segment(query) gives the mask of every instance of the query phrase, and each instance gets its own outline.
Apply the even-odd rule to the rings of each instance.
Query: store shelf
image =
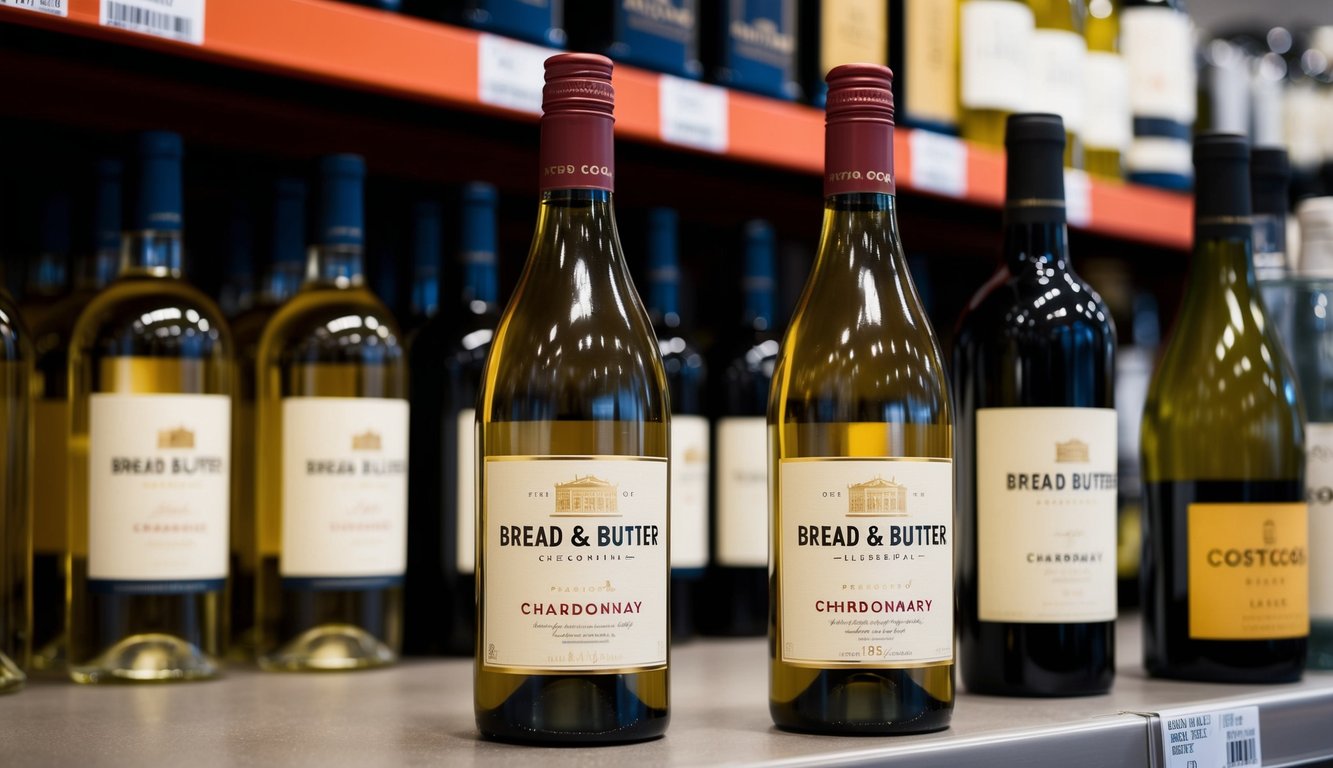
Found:
[[[1311,672],[1302,683],[1279,686],[1242,686],[1180,683],[1146,679],[1140,668],[1139,622],[1133,617],[1122,621],[1119,636],[1120,673],[1111,695],[1070,699],[1009,699],[960,694],[952,728],[940,733],[906,737],[828,737],[782,733],[773,728],[766,708],[766,647],[763,640],[698,641],[674,651],[672,722],[665,739],[617,748],[535,750],[479,740],[472,722],[470,660],[412,661],[388,670],[345,674],[266,674],[239,668],[217,682],[161,686],[84,688],[59,680],[38,680],[17,695],[0,698],[0,763],[28,766],[69,765],[177,764],[200,768],[216,765],[396,765],[504,766],[539,760],[543,766],[702,765],[798,766],[813,765],[1010,766],[1163,766],[1152,713],[1186,707],[1195,712],[1245,705],[1259,706],[1264,766],[1284,766],[1333,757],[1333,674]]]
[[[494,61],[516,73],[518,82],[540,83],[540,50],[461,28],[326,0],[216,0],[207,4],[202,46],[99,25],[99,0],[69,0],[67,18],[0,5],[0,22],[28,25],[235,67],[293,77],[516,120],[533,120],[532,92],[494,96]],[[806,106],[689,83],[626,66],[616,68],[617,134],[632,140],[719,155],[735,161],[812,175],[821,173],[823,158],[822,112]],[[1102,235],[1182,250],[1190,246],[1190,200],[1182,195],[1079,177],[1072,186],[1071,220],[1082,229]],[[942,137],[901,129],[894,140],[899,188],[996,208],[1003,199],[1003,154]],[[687,103],[697,124],[682,126],[672,118],[674,104]]]

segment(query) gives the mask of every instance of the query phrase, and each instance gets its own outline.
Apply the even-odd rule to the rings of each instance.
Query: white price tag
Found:
[[[1081,227],[1087,226],[1092,219],[1091,184],[1089,175],[1082,170],[1066,169],[1064,175],[1067,220],[1069,224]]]
[[[103,26],[113,27],[197,45],[204,44],[205,0],[100,0],[99,23]]]
[[[909,134],[911,186],[918,190],[956,197],[964,197],[967,187],[967,149],[964,142],[955,137],[923,130],[914,130]]]
[[[0,0],[0,6],[14,7],[37,12],[64,17],[68,17],[68,0]]]
[[[659,80],[660,131],[663,141],[715,152],[725,152],[728,147],[728,97],[726,89],[663,74]]]
[[[1159,713],[1165,768],[1236,768],[1262,765],[1259,711],[1257,705],[1212,711],[1174,710]]]
[[[478,92],[480,101],[486,104],[533,114],[541,114],[544,79],[544,61],[558,51],[489,34],[481,34],[478,46]]]

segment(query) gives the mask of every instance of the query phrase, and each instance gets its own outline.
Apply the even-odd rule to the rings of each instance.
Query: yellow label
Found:
[[[956,0],[907,0],[904,10],[905,25],[903,39],[908,41],[903,52],[903,72],[895,72],[895,77],[906,78],[906,103],[901,106],[908,119],[954,126],[958,121],[958,25]]]
[[[887,64],[888,3],[879,0],[826,0],[821,7],[820,51],[823,74],[841,64],[856,62]]]
[[[1305,503],[1190,503],[1187,520],[1190,638],[1205,640],[1256,640],[1301,637],[1309,634],[1308,510]]]
[[[34,402],[34,436],[33,543],[34,552],[43,554],[64,552],[66,545],[68,491],[69,481],[67,448],[70,425],[68,402],[63,398],[40,398]]]

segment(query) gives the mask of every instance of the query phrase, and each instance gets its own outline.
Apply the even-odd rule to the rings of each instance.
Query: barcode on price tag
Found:
[[[486,104],[534,114],[541,114],[545,59],[559,52],[550,49],[488,34],[481,34],[478,45],[478,96],[480,101]]]
[[[101,25],[199,45],[204,44],[205,0],[101,0],[99,19]]]
[[[1180,710],[1159,713],[1161,727],[1164,763],[1167,768],[1207,768],[1217,766],[1228,768],[1239,768],[1262,765],[1259,710],[1255,705],[1214,711]]]
[[[0,6],[14,7],[32,11],[65,17],[68,15],[68,0],[0,0]]]
[[[965,143],[954,137],[923,130],[914,130],[909,134],[910,162],[910,185],[918,190],[956,197],[964,196],[967,189],[967,151]]]
[[[660,133],[663,141],[716,152],[725,152],[728,146],[728,97],[726,89],[662,74],[659,80]]]

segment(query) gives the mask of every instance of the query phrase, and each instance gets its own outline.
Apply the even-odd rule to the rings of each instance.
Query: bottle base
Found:
[[[135,682],[167,682],[211,679],[218,676],[220,669],[214,660],[194,645],[180,638],[164,634],[141,634],[127,637],[87,663],[69,666],[70,677],[77,683]]]
[[[380,667],[395,663],[398,655],[379,639],[359,627],[348,624],[328,624],[309,629],[276,651],[258,656],[259,668],[269,671],[347,671]]]
[[[484,737],[497,741],[535,745],[601,745],[622,744],[652,740],[664,736],[669,722],[669,712],[664,708],[649,706],[640,696],[643,690],[643,675],[581,675],[577,676],[526,676],[498,707],[487,708],[477,705],[476,726]]]
[[[0,654],[0,694],[17,692],[25,685],[26,678],[23,672],[4,654]]]
[[[833,735],[900,735],[940,731],[949,727],[953,711],[951,669],[943,667],[924,671],[937,678],[941,672],[944,677],[930,682],[945,685],[949,691],[946,699],[928,693],[921,680],[912,679],[911,674],[922,671],[878,670],[872,671],[822,670],[804,691],[789,701],[770,700],[770,711],[774,724],[780,729],[797,732]]]

